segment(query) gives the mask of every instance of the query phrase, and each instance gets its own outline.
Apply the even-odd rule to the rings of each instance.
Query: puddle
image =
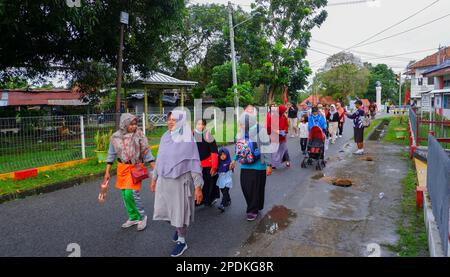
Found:
[[[324,177],[325,176],[323,172],[320,172],[315,175],[311,176],[311,179],[316,180],[318,180]]]
[[[279,231],[287,228],[291,222],[291,219],[297,216],[295,212],[289,209],[282,205],[275,205],[261,220],[257,226],[255,230],[250,236],[245,244],[250,244],[254,242],[258,239],[258,234],[268,234],[272,235]]]
[[[360,158],[360,160],[365,161],[374,161],[374,158],[370,156],[368,156]]]
[[[372,141],[376,141],[381,139],[384,135],[385,131],[386,132],[389,122],[388,120],[383,120],[381,124],[375,129],[368,139],[368,140]]]

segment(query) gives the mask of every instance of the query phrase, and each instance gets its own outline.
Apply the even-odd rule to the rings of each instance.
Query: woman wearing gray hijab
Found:
[[[151,191],[155,193],[154,214],[153,219],[167,221],[177,229],[172,240],[177,243],[171,254],[172,257],[180,257],[187,248],[186,238],[187,228],[194,219],[195,202],[200,205],[203,197],[202,192],[203,183],[202,172],[198,150],[190,128],[188,125],[186,112],[176,110],[168,114],[168,131],[162,136],[159,147],[155,169],[151,186]]]
[[[129,218],[122,226],[122,228],[128,228],[137,224],[137,230],[140,231],[146,229],[147,217],[145,214],[139,191],[141,187],[141,182],[135,184],[132,179],[131,171],[136,164],[145,162],[150,163],[151,167],[154,167],[154,158],[149,147],[147,139],[141,130],[137,126],[137,117],[128,113],[123,113],[120,118],[120,128],[112,136],[110,140],[107,162],[107,167],[102,185],[102,189],[106,191],[110,177],[110,172],[112,165],[118,158],[116,188],[121,190],[124,202]]]
[[[257,124],[257,119],[255,113],[246,111],[241,115],[239,123],[240,124],[236,140],[236,154],[231,162],[230,169],[233,170],[237,160],[241,164],[240,179],[241,186],[247,205],[247,221],[254,221],[257,217],[259,213],[264,207],[266,177],[272,174],[270,142],[270,138],[265,128]],[[243,140],[250,141],[248,145],[253,144],[253,153],[256,153],[253,163],[249,159],[242,159],[243,151],[239,150],[244,148]]]

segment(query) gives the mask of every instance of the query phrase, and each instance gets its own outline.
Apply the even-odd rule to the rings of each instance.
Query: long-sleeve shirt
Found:
[[[362,119],[361,119],[365,114],[364,110],[360,109],[358,109],[352,114],[346,116],[350,119],[353,119],[353,124],[354,128],[363,128],[362,121]]]
[[[312,127],[316,125],[319,126],[325,133],[326,127],[327,129],[327,124],[324,117],[319,112],[319,114],[315,116],[312,113],[310,116],[308,120],[308,131],[310,131]]]
[[[108,164],[113,164],[117,157],[117,154],[112,143],[109,144],[109,145],[107,161]],[[143,157],[143,161],[148,163],[154,161],[155,161],[155,159],[151,152],[151,150],[149,146],[146,152]]]

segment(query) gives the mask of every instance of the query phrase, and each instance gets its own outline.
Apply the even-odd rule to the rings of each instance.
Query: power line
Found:
[[[357,1],[349,1],[334,3],[330,3],[326,5],[328,6],[336,6],[345,5],[360,4],[370,2],[375,2],[378,0],[361,0]]]
[[[435,19],[431,21],[427,22],[423,24],[406,30],[380,39],[357,46],[355,47],[360,47],[371,44],[379,42],[396,36],[401,35],[408,32],[418,29],[435,22],[443,19],[449,16],[450,16],[450,13]]]
[[[373,38],[395,27],[413,17],[439,2],[441,0],[437,0],[435,1],[409,16],[398,22],[384,29],[356,44],[348,48],[352,48],[357,46],[368,41]]]

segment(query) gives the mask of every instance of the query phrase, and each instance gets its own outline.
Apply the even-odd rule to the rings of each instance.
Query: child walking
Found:
[[[229,152],[225,147],[221,147],[218,152],[219,158],[219,165],[218,172],[219,176],[217,181],[217,185],[220,189],[222,193],[222,200],[220,205],[218,208],[221,212],[225,212],[225,208],[231,205],[231,200],[230,196],[229,191],[232,187],[232,171],[230,170],[231,158]]]
[[[307,154],[306,149],[307,151],[307,144],[309,135],[308,126],[308,119],[306,116],[302,116],[301,120],[299,124],[299,133],[301,149],[301,150],[304,156],[305,155]]]

